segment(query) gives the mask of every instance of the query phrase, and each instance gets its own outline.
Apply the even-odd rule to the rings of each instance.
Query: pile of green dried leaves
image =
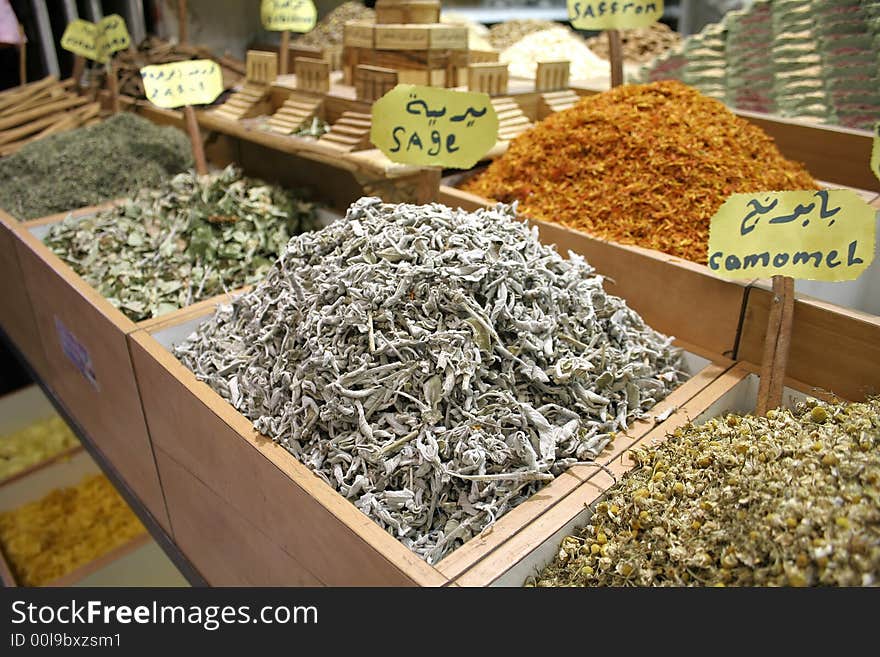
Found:
[[[812,399],[795,412],[775,410],[762,417],[730,415],[699,426],[685,426],[659,446],[634,451],[638,465],[595,506],[591,524],[563,541],[556,560],[538,577],[538,586],[637,585],[641,586],[714,585],[873,585],[880,581],[880,397],[864,403],[821,404]]]
[[[230,166],[221,172],[199,177],[192,172],[179,174],[157,188],[141,190],[134,198],[120,205],[84,218],[69,218],[52,226],[44,242],[60,257],[113,304],[134,321],[155,317],[215,295],[261,280],[292,236],[316,226],[316,205],[299,199],[296,193],[243,177],[239,171]]]
[[[147,120],[129,113],[120,113],[99,124],[48,137],[29,144],[16,153],[0,160],[0,207],[22,221],[96,204],[129,195],[144,187],[156,185],[167,178],[192,166],[191,146],[186,134],[175,128],[158,126]]]

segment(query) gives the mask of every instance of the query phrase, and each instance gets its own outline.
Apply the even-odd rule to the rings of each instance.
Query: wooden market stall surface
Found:
[[[640,441],[658,439],[685,421],[707,415],[752,388],[772,298],[765,281],[727,282],[711,275],[707,268],[650,250],[605,242],[560,226],[538,222],[542,241],[583,254],[607,279],[608,292],[622,297],[656,329],[676,336],[689,356],[691,378],[602,453],[596,465],[571,469],[434,566],[422,561],[275,443],[255,433],[250,422],[184,368],[167,349],[170,343],[196,326],[225,296],[209,299],[155,320],[133,324],[44,247],[39,238],[39,226],[58,220],[57,216],[21,224],[0,212],[0,271],[16,293],[0,302],[2,334],[163,549],[192,584],[383,585],[461,585],[514,584],[525,568],[535,568],[534,552],[583,515],[583,503],[600,495],[626,467],[625,452]],[[880,317],[801,297],[796,301],[789,372],[791,389],[809,392],[818,387],[852,400],[880,390]],[[217,162],[237,161],[250,175],[285,172],[283,156],[290,156],[272,139],[224,131],[207,137]],[[364,180],[337,162],[308,157],[309,169],[298,172],[321,190],[333,188],[332,204],[339,210],[365,190]],[[101,390],[89,385],[63,352],[55,332],[58,318],[88,347]],[[862,189],[880,207],[876,185],[834,166],[848,154],[830,146],[808,157],[833,160],[817,176]],[[487,200],[442,186],[437,200],[470,209],[487,205]],[[156,122],[180,123],[179,113],[152,110],[141,105],[136,108]],[[439,182],[439,171],[434,179],[415,191],[418,195]],[[851,148],[862,149],[864,135],[856,134]],[[807,150],[796,135],[791,143]],[[322,173],[338,171],[328,182]]]

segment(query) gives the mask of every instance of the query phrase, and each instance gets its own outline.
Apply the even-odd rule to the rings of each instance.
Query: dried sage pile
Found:
[[[432,563],[510,510],[575,462],[590,461],[622,429],[669,393],[681,380],[678,352],[620,299],[604,293],[602,278],[577,254],[565,259],[516,218],[514,208],[503,206],[471,213],[438,205],[395,205],[364,197],[349,208],[346,220],[292,239],[276,266],[254,290],[223,308],[174,350],[183,363],[272,438],[413,551]]]
[[[145,119],[129,113],[120,113],[94,126],[81,128],[39,140],[25,146],[18,152],[0,160],[0,207],[20,220],[32,219],[100,203],[132,194],[144,187],[156,185],[169,177],[192,166],[191,145],[185,133],[175,128],[160,127]]]
[[[44,241],[50,249],[133,321],[155,317],[215,295],[261,280],[292,236],[317,225],[315,204],[300,200],[295,193],[244,177],[231,165],[221,172],[199,177],[193,172],[179,174],[159,187],[141,190],[135,197],[120,205],[84,218],[69,218],[52,226]]]
[[[595,508],[591,525],[563,541],[557,560],[537,579],[540,586],[575,585],[792,585],[876,585],[880,579],[880,397],[864,403],[827,405],[810,400],[795,412],[775,410],[762,417],[730,415],[699,426],[679,429],[662,445],[634,452],[638,465]]]

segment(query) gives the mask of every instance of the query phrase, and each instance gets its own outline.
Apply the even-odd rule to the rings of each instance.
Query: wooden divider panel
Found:
[[[396,86],[398,82],[398,71],[391,69],[368,65],[358,65],[355,70],[355,78],[356,96],[358,100],[370,102],[374,102]]]
[[[794,379],[851,400],[862,400],[868,395],[880,393],[880,316],[871,315],[812,299],[799,298],[795,302],[790,353],[787,374]],[[737,358],[760,366],[764,339],[772,298],[772,291],[753,286],[749,291],[744,317]]]
[[[491,95],[504,95],[508,93],[509,76],[508,65],[496,63],[476,63],[468,65],[468,89],[473,92],[484,93]]]
[[[324,60],[299,57],[295,59],[294,71],[295,70],[297,89],[304,91],[316,93],[325,93],[329,92],[330,86],[330,80],[331,62]]]
[[[246,81],[254,83],[267,85],[272,83],[276,80],[278,73],[278,53],[249,50],[246,56],[246,64],[247,68]]]
[[[535,88],[537,92],[544,92],[561,90],[569,88],[570,61],[537,61]]]

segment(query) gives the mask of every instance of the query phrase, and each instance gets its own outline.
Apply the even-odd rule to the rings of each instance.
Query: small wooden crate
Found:
[[[454,580],[455,584],[462,586],[522,586],[526,579],[540,573],[556,556],[563,538],[589,523],[593,506],[633,465],[627,449],[608,461],[604,470],[595,469],[585,480],[543,515],[522,529],[498,549]],[[689,422],[699,424],[727,412],[747,413],[753,410],[756,404],[759,379],[753,368],[741,364],[733,367],[682,406],[668,419],[647,433],[633,446],[663,442],[671,432]],[[783,405],[790,408],[810,394],[809,386],[788,379],[784,393]]]
[[[173,357],[169,346],[183,340],[209,313],[191,313],[129,334],[130,349],[178,546],[213,585],[246,581],[253,585],[277,584],[283,581],[316,582],[329,585],[444,585],[461,575],[554,505],[588,478],[595,468],[582,467],[569,470],[528,501],[506,514],[492,527],[432,566],[422,561],[278,445],[255,432],[250,422]],[[713,280],[710,287],[719,293],[713,301],[718,312],[714,335],[692,331],[692,335],[704,343],[723,347],[713,350],[686,342],[692,377],[650,413],[661,417],[696,397],[732,365],[720,352],[734,348],[736,327],[745,287]],[[670,296],[661,308],[672,326],[691,304],[695,294],[706,295],[703,277],[687,271],[674,281],[681,286],[680,294]],[[599,463],[613,459],[654,427],[653,417],[636,423],[599,458]],[[254,533],[253,540],[235,545],[225,559],[218,556],[211,535],[221,529],[238,534]],[[267,562],[267,552],[287,554],[289,569],[284,580],[268,570],[255,571],[249,562]],[[570,231],[542,237],[564,249],[580,250],[584,236]],[[649,261],[649,256],[633,254],[630,266]],[[725,332],[720,324],[729,316],[734,318],[734,328]],[[650,275],[636,271],[627,274],[638,280],[650,280]],[[181,527],[192,527],[182,536]]]

